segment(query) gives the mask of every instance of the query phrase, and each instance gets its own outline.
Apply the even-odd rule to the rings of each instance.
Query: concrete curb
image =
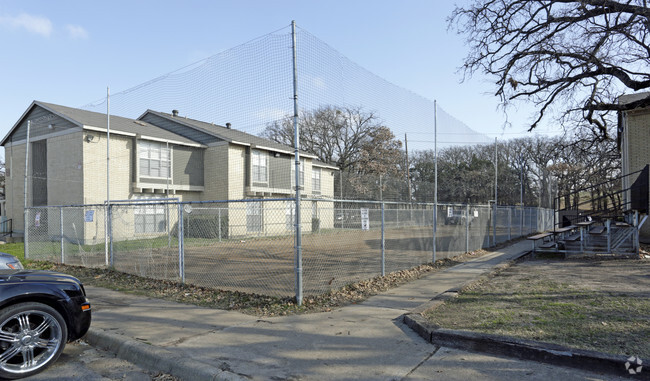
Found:
[[[640,380],[650,380],[650,369],[645,361],[646,372],[642,371],[636,374],[631,374],[626,367],[629,357],[621,355],[612,355],[594,351],[581,350],[548,343],[496,335],[485,334],[467,331],[444,329],[431,325],[421,314],[435,308],[451,298],[456,297],[461,289],[477,281],[475,280],[440,294],[430,301],[419,306],[406,314],[402,315],[403,322],[419,335],[432,344],[465,350],[505,356],[563,366],[600,373],[605,373],[622,377],[629,377]],[[504,264],[496,267],[496,271],[503,270],[528,253],[527,252]]]
[[[143,343],[124,336],[99,329],[90,328],[84,339],[91,345],[113,353],[120,359],[126,360],[150,371],[167,373],[184,380],[209,381],[249,381],[245,377],[220,369],[211,365],[181,356],[163,348]]]

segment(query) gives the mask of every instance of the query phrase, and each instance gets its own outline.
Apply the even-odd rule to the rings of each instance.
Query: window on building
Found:
[[[302,157],[300,160],[300,186],[304,187],[304,175],[305,161]],[[292,187],[295,186],[295,158],[291,160],[291,181]]]
[[[159,197],[149,196],[137,196],[133,199],[144,202],[141,204],[136,206],[134,210],[134,219],[135,233],[162,233],[166,231],[166,204],[157,204],[153,202]],[[145,203],[145,201],[150,201],[149,203]]]
[[[163,178],[170,178],[170,165],[171,159],[170,150],[166,144],[156,142],[144,141],[140,140],[138,143],[139,164],[140,176]]]
[[[291,200],[287,200],[286,202],[285,200],[285,219],[286,229],[289,230],[293,230],[295,222],[295,211],[296,211],[295,207],[296,205],[295,201]]]
[[[268,155],[266,152],[258,150],[252,150],[251,154],[252,170],[252,182],[261,182],[266,183],[268,180]]]
[[[316,168],[312,167],[312,191],[315,192],[320,192],[321,190],[321,168]]]
[[[262,214],[262,202],[246,202],[247,231],[252,232],[261,232],[262,230],[263,217]]]

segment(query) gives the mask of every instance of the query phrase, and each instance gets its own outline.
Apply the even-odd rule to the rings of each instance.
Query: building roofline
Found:
[[[181,124],[186,127],[196,130],[232,144],[252,147],[272,151],[276,151],[286,153],[293,155],[294,148],[289,146],[285,146],[281,149],[259,144],[252,142],[248,143],[243,141],[234,139],[226,136],[216,131],[211,131],[191,122],[195,122],[201,124],[210,124],[210,123],[186,117],[175,116],[165,113],[149,109],[137,118],[140,120],[149,113],[173,122]],[[301,151],[299,156],[317,160],[317,156],[306,152]],[[228,129],[230,128],[216,124],[211,124],[211,125],[219,128]],[[268,143],[283,145],[269,140]],[[240,133],[255,136],[242,131],[237,131]]]
[[[49,112],[58,116],[78,126],[83,128],[83,124],[82,124],[77,121],[70,118],[69,117],[54,110],[45,103],[40,101],[34,100],[28,107],[17,121],[10,130],[0,142],[0,146],[4,146],[8,139],[21,124],[34,107],[38,106],[45,109]]]

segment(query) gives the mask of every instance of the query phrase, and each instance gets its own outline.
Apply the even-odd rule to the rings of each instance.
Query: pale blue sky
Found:
[[[354,62],[388,81],[438,103],[449,113],[475,130],[500,139],[524,136],[530,110],[510,113],[511,128],[503,130],[504,116],[497,108],[498,99],[491,94],[492,88],[485,77],[479,75],[461,84],[461,74],[456,72],[466,53],[466,46],[461,37],[447,31],[447,19],[453,8],[453,2],[428,0],[310,1],[198,1],[194,0],[176,1],[48,1],[1,0],[0,5],[0,60],[3,76],[0,109],[0,137],[5,135],[34,99],[78,108],[105,96],[107,85],[114,94],[184,66],[287,26],[294,19],[298,26],[326,43]],[[428,138],[414,135],[415,140]]]

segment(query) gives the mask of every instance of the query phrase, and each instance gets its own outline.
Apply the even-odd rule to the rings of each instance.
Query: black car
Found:
[[[25,270],[0,270],[0,379],[15,379],[30,376],[41,371],[56,361],[65,346],[66,342],[73,341],[83,336],[88,331],[91,320],[90,304],[86,296],[85,290],[79,280],[66,274],[45,271]]]

